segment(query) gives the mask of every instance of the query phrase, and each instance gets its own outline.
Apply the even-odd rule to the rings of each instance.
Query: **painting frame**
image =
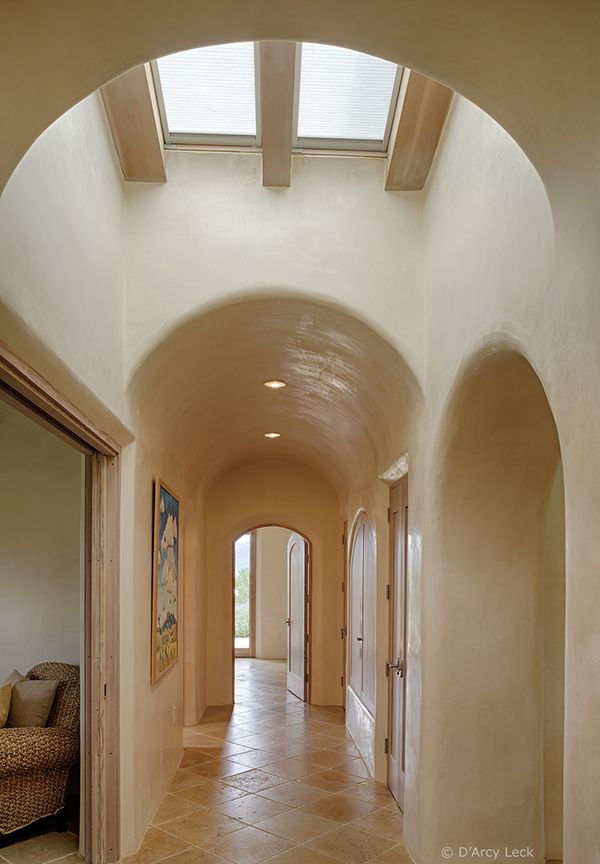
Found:
[[[153,547],[151,635],[151,685],[155,685],[177,664],[179,657],[179,603],[180,571],[180,501],[178,495],[157,476],[154,481],[153,510]]]

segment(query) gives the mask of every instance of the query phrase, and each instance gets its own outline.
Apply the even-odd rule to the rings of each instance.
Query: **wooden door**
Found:
[[[408,478],[404,477],[391,491],[390,500],[390,538],[391,546],[390,567],[390,652],[387,668],[389,684],[389,705],[388,754],[387,769],[388,785],[400,807],[404,805],[406,735],[406,656],[407,634],[407,564],[408,542]]]
[[[292,533],[288,543],[288,612],[287,625],[288,629],[287,674],[287,687],[289,691],[304,701],[306,689],[305,632],[306,614],[306,566],[307,562],[306,541],[297,534]]]
[[[350,685],[356,694],[360,697],[363,689],[363,671],[362,667],[363,645],[362,625],[363,621],[363,568],[364,522],[362,516],[354,531],[350,559],[350,611],[349,615],[350,625]]]

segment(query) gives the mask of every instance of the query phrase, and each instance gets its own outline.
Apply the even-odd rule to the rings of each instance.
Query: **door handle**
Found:
[[[386,677],[390,677],[389,676],[391,672],[396,672],[397,677],[403,677],[404,671],[404,664],[402,660],[398,658],[395,664],[390,661],[386,661]]]
[[[356,639],[357,642],[362,643],[363,641],[363,637],[361,636],[357,636]]]

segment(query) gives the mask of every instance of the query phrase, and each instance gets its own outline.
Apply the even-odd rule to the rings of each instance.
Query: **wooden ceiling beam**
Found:
[[[260,43],[260,87],[262,148],[263,152],[262,167],[263,185],[273,187],[290,187],[292,145],[296,46],[295,42],[277,41],[266,41]]]
[[[166,173],[163,137],[150,67],[146,64],[134,68],[102,88],[101,92],[115,145],[125,180],[143,182],[166,182]]]
[[[385,186],[386,191],[415,191],[424,188],[442,132],[453,94],[452,90],[425,76],[412,70],[404,69],[395,117],[392,126],[387,158]]]

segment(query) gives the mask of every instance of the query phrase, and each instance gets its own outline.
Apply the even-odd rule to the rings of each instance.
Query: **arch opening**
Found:
[[[153,436],[166,438],[190,477],[190,487],[209,486],[213,478],[235,461],[256,457],[288,458],[306,461],[327,477],[340,494],[355,477],[357,464],[375,476],[406,449],[421,401],[420,386],[402,354],[367,324],[334,303],[326,303],[308,295],[282,291],[235,299],[189,317],[157,344],[133,374],[129,390],[142,429],[153,429]],[[289,386],[276,392],[261,385],[274,376],[284,378]],[[264,434],[270,431],[280,432],[280,438],[268,440]]]
[[[237,661],[249,659],[256,661],[255,666],[264,668],[267,663],[285,665],[286,673],[283,681],[292,700],[310,703],[310,687],[312,664],[311,542],[305,535],[294,530],[293,526],[271,522],[252,525],[232,540],[233,603],[233,703],[242,702],[249,695],[256,701],[259,694],[248,694],[244,685],[247,663]],[[269,700],[270,684],[269,691],[264,694],[265,705]]]
[[[430,644],[438,660],[435,675],[439,712],[434,761],[440,796],[456,800],[434,841],[451,846],[467,834],[478,845],[489,847],[532,848],[535,862],[562,857],[562,780],[564,721],[565,522],[561,456],[556,425],[541,382],[524,357],[509,351],[490,351],[478,357],[464,373],[447,406],[437,461],[439,476],[439,531],[436,540],[440,568],[427,596],[435,611],[436,628]]]

